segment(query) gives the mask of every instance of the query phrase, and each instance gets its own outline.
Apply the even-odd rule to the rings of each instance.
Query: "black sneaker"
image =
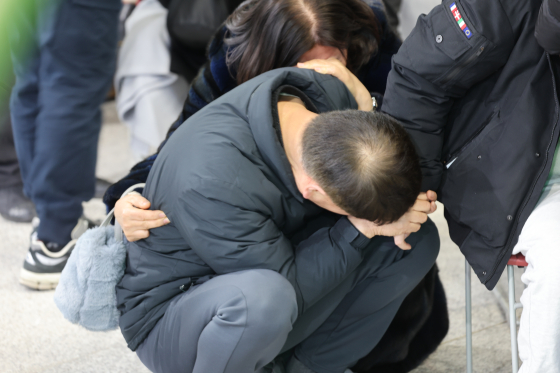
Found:
[[[71,253],[78,239],[88,228],[88,220],[81,218],[72,232],[71,236],[72,240],[59,250],[58,245],[46,244],[37,238],[36,232],[31,234],[31,244],[20,273],[20,283],[30,288],[40,290],[48,290],[56,288],[60,278],[61,273],[64,268]]]
[[[24,195],[21,186],[14,186],[12,187],[0,188],[0,215],[7,220],[17,222],[30,222],[36,215],[35,208],[33,202]]]

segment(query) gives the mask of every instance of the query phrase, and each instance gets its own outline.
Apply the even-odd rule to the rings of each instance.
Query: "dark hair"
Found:
[[[347,67],[354,73],[371,58],[372,54],[376,51],[379,39],[379,23],[370,7],[361,0],[247,0],[239,6],[226,21],[227,32],[225,42],[230,47],[226,56],[226,63],[239,84],[267,71],[277,68],[295,66],[301,56],[318,44],[347,50]]]
[[[325,191],[335,204],[353,216],[384,224],[398,220],[414,203],[420,191],[421,185],[421,174],[418,157],[412,142],[403,128],[396,120],[385,114],[352,110],[331,112],[319,115],[313,119],[304,132],[302,143],[302,161],[305,172],[315,180]]]

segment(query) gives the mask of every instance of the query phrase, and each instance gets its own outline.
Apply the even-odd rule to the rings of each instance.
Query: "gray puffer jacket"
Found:
[[[195,114],[179,127],[162,150],[150,172],[144,194],[152,203],[152,208],[164,211],[170,219],[171,224],[152,230],[149,238],[128,244],[126,273],[117,287],[118,306],[121,312],[120,327],[129,347],[135,350],[163,315],[170,301],[196,279],[254,268],[270,269],[278,272],[290,281],[296,292],[300,314],[335,287],[362,262],[362,250],[369,241],[347,219],[330,213],[303,199],[296,186],[277,128],[277,99],[281,87],[301,96],[309,107],[321,112],[358,108],[355,100],[343,84],[334,77],[296,68],[285,68],[266,73],[234,89]],[[317,228],[311,237],[302,237],[297,233],[309,224],[315,224]]]

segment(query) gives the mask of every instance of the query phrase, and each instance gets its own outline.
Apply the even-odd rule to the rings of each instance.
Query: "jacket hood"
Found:
[[[357,109],[358,105],[350,92],[340,80],[330,75],[321,74],[311,70],[290,67],[278,69],[268,72],[246,83],[255,85],[247,106],[247,118],[257,146],[264,160],[272,169],[298,201],[302,202],[303,198],[297,187],[288,159],[274,131],[269,130],[274,120],[271,107],[277,103],[273,101],[273,93],[277,88],[287,85],[295,87],[305,94],[315,106],[320,113],[338,110]]]

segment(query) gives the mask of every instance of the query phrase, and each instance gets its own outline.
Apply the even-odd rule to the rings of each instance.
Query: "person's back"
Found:
[[[134,268],[134,274],[127,270],[117,292],[121,303],[130,301],[129,295],[161,286],[169,289],[169,297],[181,292],[179,286],[188,283],[191,277],[200,277],[214,274],[221,269],[208,266],[203,252],[193,251],[193,246],[197,247],[197,230],[208,231],[206,224],[212,224],[211,217],[225,214],[219,204],[206,206],[196,204],[221,198],[231,205],[242,208],[251,206],[273,221],[288,238],[304,226],[304,222],[326,212],[300,197],[292,177],[283,168],[286,157],[281,155],[281,145],[272,128],[272,112],[267,100],[275,89],[289,81],[309,95],[324,101],[314,101],[323,110],[351,109],[355,102],[336,78],[316,74],[310,71],[289,69],[281,73],[275,71],[267,73],[245,84],[233,94],[227,94],[196,114],[177,130],[160,153],[150,173],[144,194],[152,203],[152,208],[165,211],[172,223],[152,231],[147,239],[128,244],[130,253],[142,252],[142,256],[137,258],[130,254],[127,269]],[[151,267],[154,262],[161,263],[166,270],[159,271],[159,277],[152,276],[142,281],[143,271],[136,273],[138,268]],[[236,236],[236,232],[223,227],[225,235]],[[188,238],[180,234],[186,230],[196,233]],[[316,79],[322,83],[316,82],[305,91],[308,81]],[[200,210],[207,211],[207,216],[200,216]],[[162,289],[158,288],[151,291],[160,294]],[[123,310],[128,313],[129,307],[125,306]],[[203,249],[210,254],[213,250]],[[158,316],[164,312],[158,309]],[[240,222],[232,222],[233,227]],[[285,77],[292,74],[292,78]]]
[[[222,97],[189,119],[166,144],[152,168],[144,193],[153,203],[153,208],[165,210],[172,223],[154,230],[148,239],[128,244],[127,271],[117,287],[117,297],[121,313],[120,326],[130,348],[137,351],[142,361],[153,371],[191,370],[191,364],[200,364],[202,371],[240,371],[257,370],[288,346],[304,349],[302,342],[326,344],[312,341],[310,334],[335,312],[336,306],[356,288],[356,296],[370,286],[377,296],[368,306],[361,305],[347,315],[364,312],[376,322],[367,323],[372,332],[355,339],[349,331],[339,341],[348,338],[347,346],[360,346],[359,358],[368,353],[378,341],[405,296],[433,264],[437,250],[437,233],[431,222],[408,239],[414,248],[406,253],[396,247],[393,240],[361,234],[361,207],[386,196],[393,204],[378,203],[366,209],[376,212],[380,223],[395,221],[414,203],[420,183],[417,160],[411,143],[395,121],[386,122],[381,114],[353,111],[329,124],[338,131],[346,127],[340,120],[360,120],[362,125],[375,126],[369,119],[378,118],[381,131],[363,137],[363,132],[349,131],[351,140],[367,137],[383,146],[372,150],[381,165],[398,164],[391,177],[380,181],[389,185],[394,195],[362,195],[354,216],[340,216],[345,212],[324,197],[317,198],[318,189],[302,188],[301,170],[294,166],[294,141],[279,102],[285,95],[305,104],[307,116],[322,117],[313,113],[356,108],[356,100],[338,79],[308,70],[287,68],[263,74]],[[244,322],[243,347],[232,352],[232,366],[222,367],[213,347],[217,342],[197,325],[207,325],[214,312],[230,321],[215,325],[225,345],[235,344],[237,332],[229,326]],[[184,343],[189,354],[168,359],[166,355]],[[411,213],[417,221],[412,228],[415,232],[426,219],[425,213]],[[352,364],[349,354],[335,362],[347,368]],[[372,285],[377,278],[374,273],[384,278],[382,290]],[[199,333],[208,344],[191,345]],[[375,169],[367,156],[366,174]],[[347,197],[342,200],[357,200],[360,190]],[[362,160],[366,147],[358,150],[357,158]],[[320,354],[332,364],[333,354]],[[391,306],[381,307],[374,302],[388,302]],[[385,144],[397,144],[395,153]],[[321,123],[306,128],[324,128]],[[240,321],[257,317],[258,321]],[[361,161],[359,173],[365,168]],[[345,300],[350,308],[353,301]],[[387,284],[394,283],[398,290]]]

